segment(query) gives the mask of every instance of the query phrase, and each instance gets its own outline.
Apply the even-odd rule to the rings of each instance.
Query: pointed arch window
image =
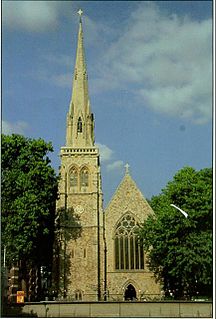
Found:
[[[77,187],[78,185],[78,173],[76,168],[74,167],[73,167],[70,172],[70,179],[69,184],[70,182],[70,187]]]
[[[82,121],[81,117],[78,118],[77,127],[77,131],[78,133],[82,133]]]
[[[81,171],[80,176],[81,187],[88,187],[89,185],[89,173],[87,168],[83,168]]]
[[[115,268],[118,270],[139,270],[144,269],[144,252],[143,248],[140,243],[137,233],[138,227],[136,222],[132,214],[128,213],[128,214],[124,215],[117,225],[115,233]]]

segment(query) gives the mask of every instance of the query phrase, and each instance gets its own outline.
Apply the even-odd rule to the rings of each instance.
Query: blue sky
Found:
[[[103,191],[106,205],[111,198],[125,171],[124,165],[129,162],[131,174],[146,198],[159,194],[176,172],[184,166],[188,165],[198,169],[212,166],[212,12],[212,2],[208,1],[46,1],[3,1],[2,14],[2,127],[5,134],[19,133],[32,138],[42,138],[53,143],[54,152],[51,156],[53,166],[58,170],[60,147],[65,145],[66,114],[69,107],[78,31],[78,9],[82,8],[84,12],[83,19],[84,41],[89,82],[89,88],[91,107],[95,117],[95,126],[96,142],[100,147],[101,157]]]

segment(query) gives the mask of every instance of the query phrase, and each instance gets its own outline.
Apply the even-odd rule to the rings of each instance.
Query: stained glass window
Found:
[[[139,240],[137,233],[138,227],[136,222],[132,214],[128,213],[129,214],[124,215],[122,219],[119,222],[116,228],[115,237],[115,268],[119,270],[129,269],[130,270],[135,270],[144,269],[144,254],[143,247],[140,245]]]

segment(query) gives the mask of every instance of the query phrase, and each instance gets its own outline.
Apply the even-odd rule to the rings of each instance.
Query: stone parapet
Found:
[[[178,301],[172,302],[161,301],[159,302],[51,302],[27,303],[22,307],[16,307],[8,309],[6,315],[8,317],[15,313],[25,315],[29,314],[30,316],[45,317],[69,317],[80,318],[85,317],[92,318],[101,317],[122,318],[120,317],[131,318],[133,317],[138,318],[191,318],[213,318],[213,307],[212,302],[182,302]]]

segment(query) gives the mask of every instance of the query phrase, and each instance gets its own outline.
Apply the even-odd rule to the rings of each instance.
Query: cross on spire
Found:
[[[80,21],[81,21],[81,17],[83,13],[83,10],[80,8],[77,12],[80,17]]]

